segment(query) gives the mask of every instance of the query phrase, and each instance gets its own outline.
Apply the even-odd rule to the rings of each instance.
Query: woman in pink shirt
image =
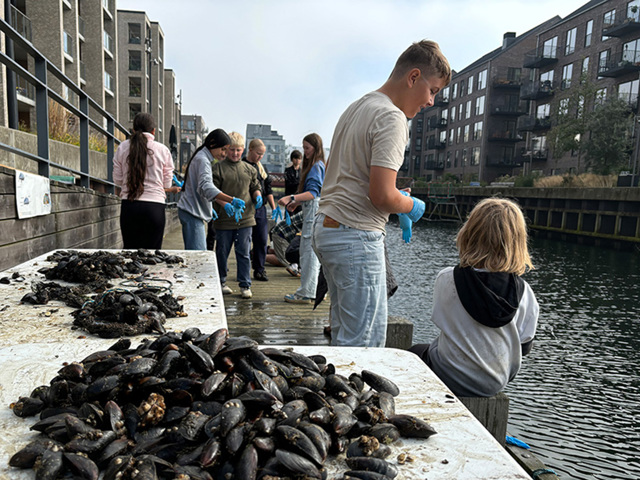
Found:
[[[154,139],[156,125],[153,116],[147,113],[138,113],[133,119],[133,133],[130,139],[121,143],[114,156],[113,175],[114,183],[120,187],[121,207],[120,223],[124,249],[146,248],[151,249],[161,249],[165,224],[165,206],[166,190],[170,191],[173,175],[174,166],[172,157],[168,148]]]

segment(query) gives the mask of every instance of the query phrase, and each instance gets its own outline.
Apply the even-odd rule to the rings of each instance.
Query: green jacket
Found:
[[[214,202],[214,207],[219,218],[214,223],[215,230],[233,230],[248,227],[252,227],[256,224],[255,219],[255,209],[253,201],[253,193],[260,190],[260,186],[255,168],[246,162],[241,161],[237,162],[232,162],[229,158],[212,165],[212,171],[213,183],[223,192],[228,195],[244,200],[246,205],[242,218],[238,224],[233,217],[228,217],[223,207]]]

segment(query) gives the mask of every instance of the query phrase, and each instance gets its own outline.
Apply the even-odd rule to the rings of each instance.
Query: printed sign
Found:
[[[29,173],[16,170],[15,181],[16,202],[18,218],[21,219],[44,215],[51,213],[51,197],[50,182],[49,178]]]

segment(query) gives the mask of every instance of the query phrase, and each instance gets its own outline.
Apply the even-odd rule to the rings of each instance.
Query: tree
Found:
[[[578,156],[577,170],[579,171],[581,158],[584,151],[584,140],[589,128],[590,114],[591,105],[587,103],[586,99],[595,99],[597,88],[584,72],[577,86],[569,90],[569,96],[557,100],[551,105],[557,114],[553,127],[547,134],[548,143],[554,159],[559,159],[568,152],[576,151]]]
[[[596,106],[590,116],[588,126],[591,134],[585,144],[588,164],[593,173],[607,175],[618,173],[628,162],[633,146],[633,138],[634,116],[627,102],[617,97],[611,97],[601,104]]]

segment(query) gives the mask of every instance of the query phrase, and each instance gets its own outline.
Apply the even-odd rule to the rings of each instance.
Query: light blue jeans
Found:
[[[252,226],[233,230],[216,230],[216,256],[220,280],[223,284],[227,282],[228,266],[228,259],[232,246],[234,246],[237,266],[237,278],[240,288],[251,288],[251,282],[250,271],[251,267],[250,250],[252,234]]]
[[[386,270],[384,250],[384,233],[377,231],[364,231],[341,225],[337,228],[328,228],[323,226],[325,215],[321,214],[316,216],[313,244],[327,282],[331,305],[331,345],[338,346],[384,347],[386,340],[387,316]]]
[[[315,298],[320,265],[319,261],[314,251],[312,243],[315,217],[317,212],[319,201],[319,197],[312,200],[302,202],[303,220],[299,252],[300,256],[301,284],[295,293],[301,296],[311,298]]]
[[[182,233],[185,250],[207,250],[206,243],[206,228],[207,224],[201,219],[192,215],[185,210],[178,208],[178,215],[182,228]]]

